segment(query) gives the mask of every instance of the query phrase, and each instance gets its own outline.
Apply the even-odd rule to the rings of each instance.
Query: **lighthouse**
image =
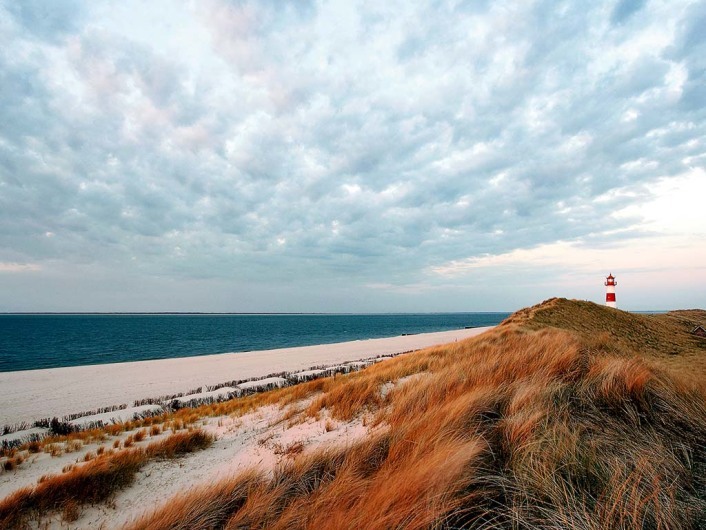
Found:
[[[606,279],[605,283],[606,289],[606,306],[616,308],[616,302],[615,287],[617,283],[611,272]]]

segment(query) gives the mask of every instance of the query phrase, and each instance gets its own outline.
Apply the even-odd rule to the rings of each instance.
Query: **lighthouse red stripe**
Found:
[[[606,293],[606,302],[614,302],[616,301],[616,297],[615,293]]]

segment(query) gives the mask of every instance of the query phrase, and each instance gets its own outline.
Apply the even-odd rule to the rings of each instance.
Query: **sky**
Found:
[[[0,0],[0,311],[434,312],[443,311],[513,311],[555,296],[605,302],[605,276],[617,276],[617,306],[630,311],[706,307],[706,30],[706,1],[659,0],[537,1],[204,1]]]

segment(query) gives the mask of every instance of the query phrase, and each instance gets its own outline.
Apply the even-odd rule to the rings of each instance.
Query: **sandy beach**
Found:
[[[88,411],[147,398],[192,391],[198,387],[219,385],[230,381],[264,377],[278,372],[293,372],[294,378],[304,380],[323,371],[311,367],[348,365],[357,368],[368,366],[371,358],[384,359],[389,356],[468,338],[486,331],[489,326],[451,331],[292,348],[160,360],[0,373],[0,421],[7,424]],[[314,398],[309,397],[283,408],[277,405],[263,406],[242,416],[225,414],[200,419],[198,427],[213,437],[213,443],[206,449],[174,460],[156,459],[137,472],[130,486],[117,492],[109,502],[83,507],[78,520],[72,520],[75,528],[117,528],[159,505],[166,499],[197,486],[216,482],[253,467],[267,473],[299,452],[350,444],[387,427],[374,425],[367,413],[345,420],[333,418],[327,409],[309,418],[303,413]],[[80,467],[108,449],[142,448],[165,439],[182,426],[169,428],[165,424],[138,439],[137,428],[88,442],[75,441],[50,445],[48,449],[33,453],[24,451],[21,463],[8,472],[0,472],[0,500],[21,488],[34,486],[48,476],[66,476],[74,467]],[[113,419],[131,419],[133,414],[160,405],[144,405],[85,417],[110,423]],[[413,383],[426,374],[417,374],[384,383],[379,391],[384,396],[396,387]],[[66,528],[62,513],[50,513],[42,522],[48,528]],[[224,387],[216,390],[201,392],[200,397],[230,395],[234,387]],[[33,432],[27,429],[1,437],[7,440]],[[255,380],[237,384],[242,388],[257,388]],[[270,377],[256,382],[278,381],[281,377]],[[180,399],[186,404],[194,393]]]
[[[488,327],[441,332],[301,347],[146,361],[0,373],[0,425],[34,421],[38,419],[71,414],[121,404],[132,405],[132,401],[189,391],[201,386],[260,377],[275,373],[301,371],[315,366],[328,365],[409,351],[472,337],[486,331]]]

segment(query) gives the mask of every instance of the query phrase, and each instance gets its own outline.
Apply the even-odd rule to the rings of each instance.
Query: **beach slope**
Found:
[[[0,425],[28,422],[123,404],[131,405],[135,401],[186,392],[202,386],[214,386],[230,381],[252,379],[278,373],[305,370],[314,366],[330,365],[379,356],[396,354],[460,340],[480,334],[490,328],[476,328],[311,346],[145,361],[34,370],[0,373]]]

